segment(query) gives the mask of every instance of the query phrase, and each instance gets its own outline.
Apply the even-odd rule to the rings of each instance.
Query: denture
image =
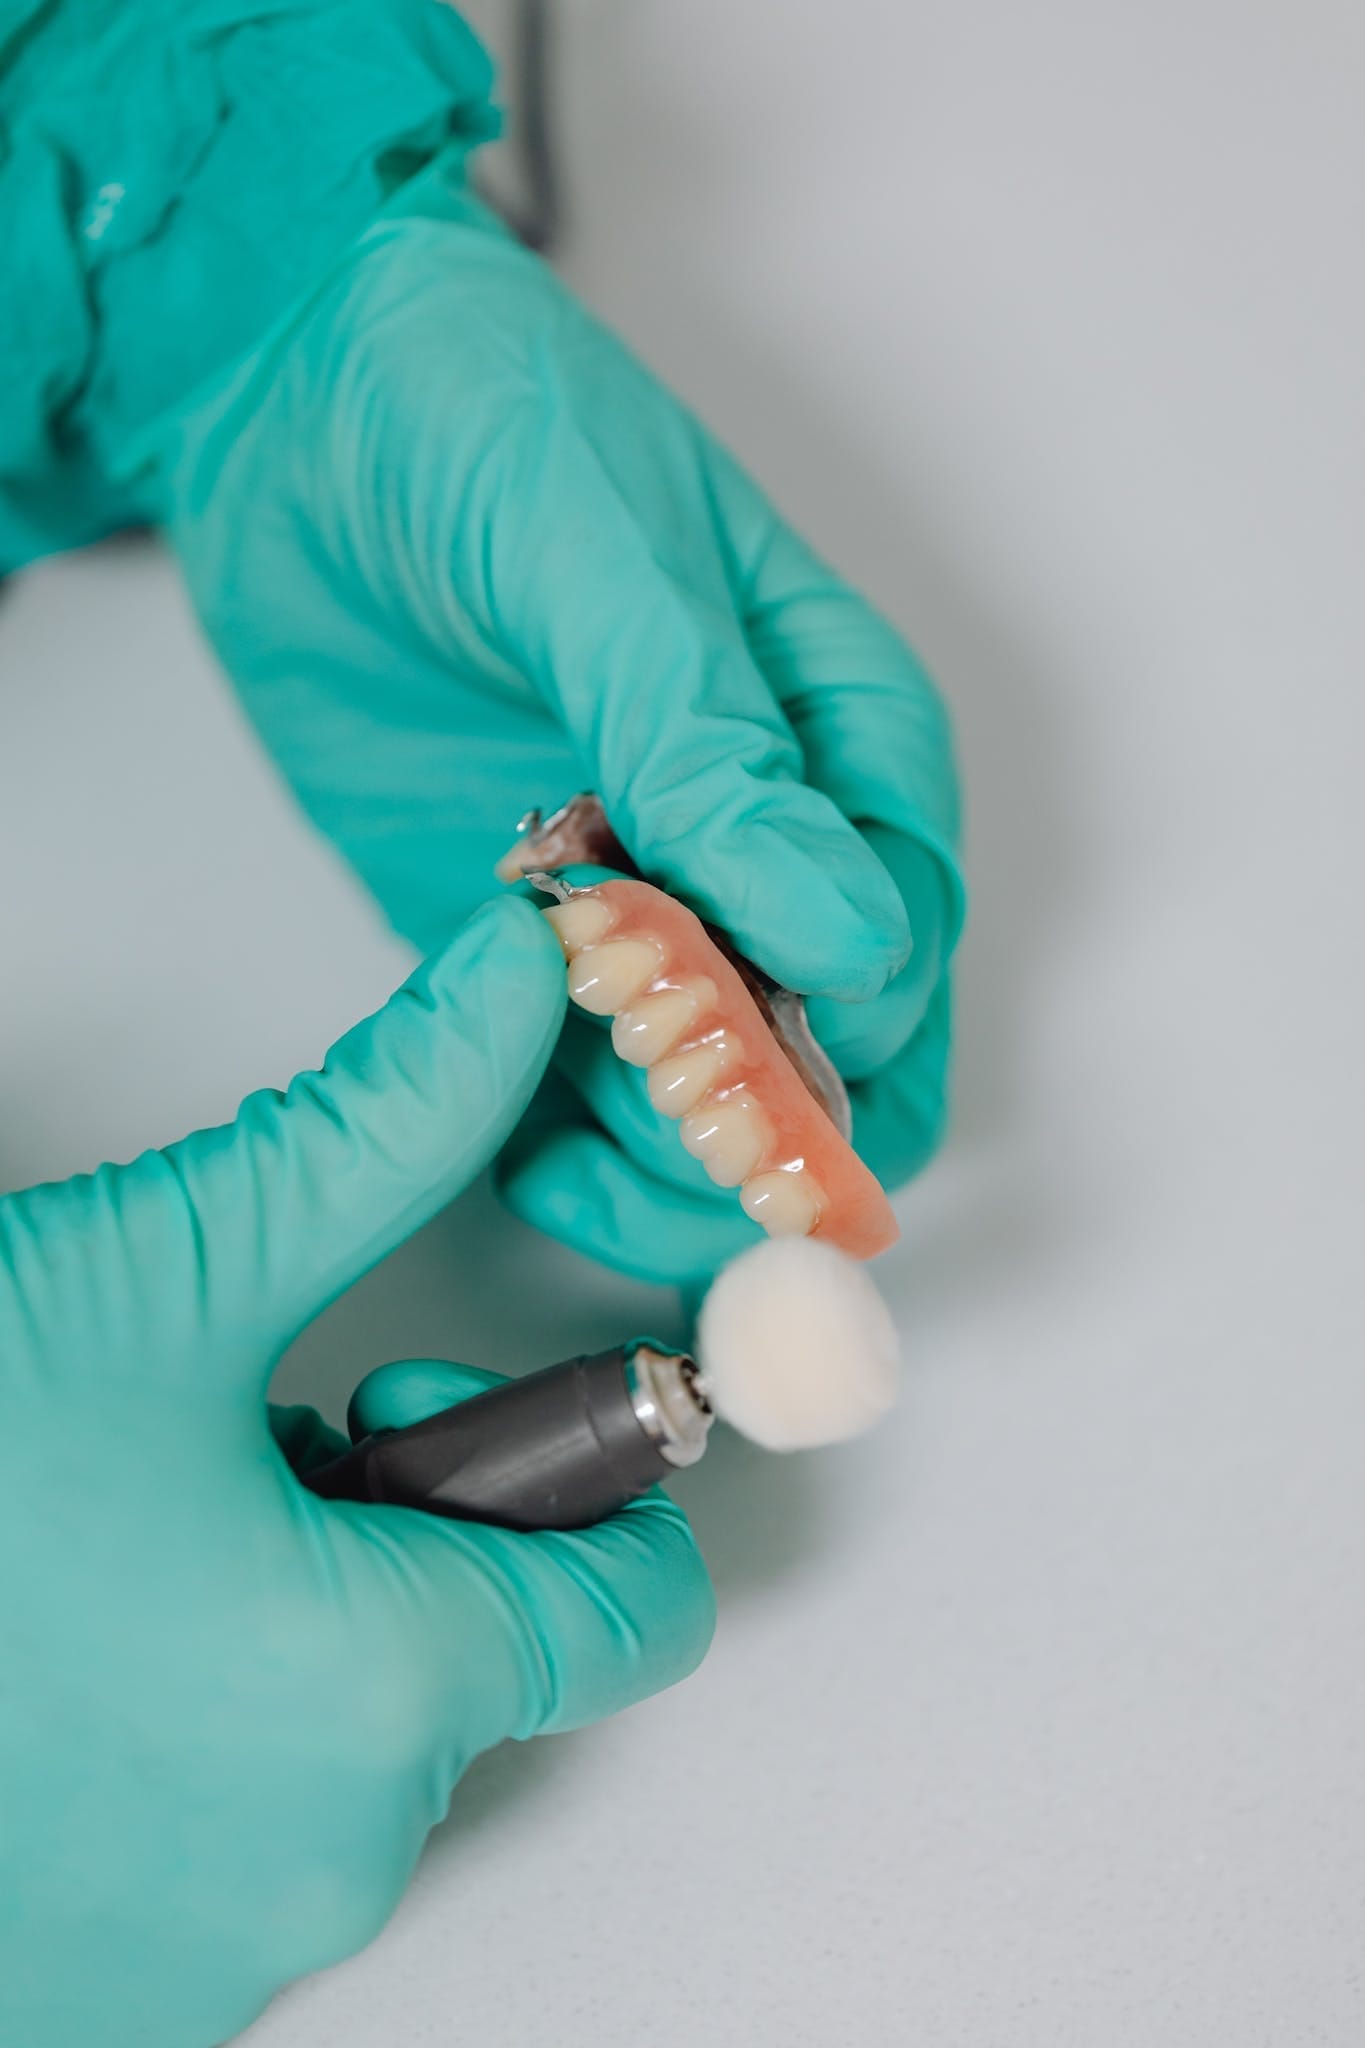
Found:
[[[865,1260],[887,1248],[899,1236],[896,1220],[881,1185],[847,1142],[848,1106],[842,1083],[807,1028],[800,1000],[776,989],[684,905],[643,879],[624,878],[576,888],[538,864],[546,850],[563,860],[622,866],[627,857],[614,839],[606,858],[601,836],[609,831],[596,800],[585,796],[540,828],[538,817],[499,871],[521,874],[557,901],[545,911],[566,956],[570,996],[584,1011],[612,1019],[612,1043],[620,1058],[645,1070],[650,1101],[661,1114],[677,1122],[681,1142],[718,1186],[737,1189],[744,1211],[772,1237],[811,1235]]]

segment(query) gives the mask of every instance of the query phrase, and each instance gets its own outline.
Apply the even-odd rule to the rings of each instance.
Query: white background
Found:
[[[359,1961],[289,1993],[250,2035],[251,2048],[476,2043],[482,2048],[843,2048],[843,2044],[1055,2048],[1357,2048],[1365,1903],[1365,1316],[1361,1308],[1365,443],[1362,420],[1365,15],[1344,0],[1192,0],[624,4],[566,8],[560,95],[572,173],[574,281],[729,438],[799,523],[913,633],[955,705],[968,780],[973,915],[961,967],[957,1130],[949,1153],[903,1205],[906,1246],[884,1269],[914,1366],[902,1414],[871,1443],[785,1463],[724,1443],[684,1487],[721,1593],[715,1653],[689,1685],[592,1733],[492,1755],[472,1771],[389,1933]],[[167,563],[127,544],[29,576],[0,603],[0,1183],[62,1174],[228,1114],[249,1087],[284,1080],[403,977],[406,957],[273,783],[197,642]],[[660,1319],[667,1307],[501,1220],[477,1191],[307,1336],[285,1377],[333,1411],[370,1363],[410,1351],[528,1364]]]

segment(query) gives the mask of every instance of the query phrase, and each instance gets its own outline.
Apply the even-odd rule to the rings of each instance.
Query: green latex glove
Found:
[[[785,984],[813,994],[812,1023],[855,1088],[855,1141],[877,1173],[894,1185],[922,1164],[940,1135],[949,1029],[945,966],[960,920],[953,767],[940,701],[903,642],[778,519],[752,482],[676,401],[467,195],[459,181],[434,172],[419,180],[262,356],[181,421],[163,460],[166,518],[203,620],[258,729],[311,815],[368,882],[398,927],[426,947],[481,893],[524,808],[595,788],[639,867],[731,931],[744,951]],[[644,1277],[683,1280],[708,1272],[757,1232],[648,1107],[642,1082],[591,1028],[573,1031],[500,1176],[507,1199],[526,1219]]]
[[[18,0],[22,32],[0,42],[0,193],[27,286],[0,315],[0,565],[135,514],[167,525],[204,623],[259,732],[311,816],[370,886],[397,928],[428,950],[481,898],[522,812],[594,787],[640,868],[725,926],[760,966],[813,997],[812,1023],[854,1085],[855,1140],[876,1173],[893,1186],[922,1165],[942,1131],[949,1024],[946,966],[961,922],[956,781],[944,711],[923,669],[896,633],[808,549],[707,431],[469,193],[468,153],[493,130],[488,64],[452,10],[425,0],[274,0],[266,10],[242,0]],[[571,1031],[500,1175],[505,1196],[528,1220],[649,1278],[695,1280],[757,1233],[647,1107],[642,1081],[589,1029]]]
[[[341,1040],[320,1072],[248,1100],[235,1123],[116,1168],[0,1201],[0,1365],[8,1449],[0,1526],[0,2038],[18,2048],[209,2048],[244,2028],[282,1983],[356,1950],[382,1926],[469,1759],[502,1739],[574,1727],[683,1677],[706,1648],[713,1612],[705,1574],[679,1510],[655,1495],[584,1535],[517,1535],[396,1510],[326,1503],[305,1492],[291,1470],[332,1454],[337,1441],[309,1411],[268,1412],[265,1388],[278,1353],[321,1307],[461,1189],[507,1134],[541,1073],[563,1013],[562,964],[544,924],[519,901],[485,909],[376,1016]],[[356,1397],[363,1425],[402,1424],[486,1383],[486,1375],[427,1364],[384,1368]]]

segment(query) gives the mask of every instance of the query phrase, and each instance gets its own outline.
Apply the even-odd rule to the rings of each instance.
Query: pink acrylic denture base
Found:
[[[622,878],[572,892],[578,897],[599,897],[612,913],[613,924],[605,940],[632,938],[655,942],[664,955],[660,972],[643,993],[655,993],[684,982],[710,981],[717,991],[715,1002],[704,1008],[670,1052],[670,1058],[723,1029],[737,1049],[707,1101],[720,1101],[741,1088],[754,1098],[773,1134],[753,1174],[806,1170],[821,1191],[821,1207],[810,1234],[860,1259],[869,1259],[894,1244],[900,1232],[882,1185],[836,1130],[774,1038],[742,978],[709,937],[700,919],[678,901],[646,882]]]

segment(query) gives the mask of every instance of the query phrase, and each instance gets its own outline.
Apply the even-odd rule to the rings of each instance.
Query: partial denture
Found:
[[[771,1236],[816,1236],[859,1258],[869,1258],[896,1241],[898,1226],[881,1186],[852,1150],[776,1040],[744,978],[691,911],[647,882],[623,878],[580,890],[555,885],[563,899],[544,912],[559,936],[569,967],[570,994],[580,1006],[600,1016],[613,1016],[612,1041],[620,1057],[646,1070],[650,1100],[661,1113],[678,1121],[681,1142],[720,1187],[738,1188],[742,1207]]]

